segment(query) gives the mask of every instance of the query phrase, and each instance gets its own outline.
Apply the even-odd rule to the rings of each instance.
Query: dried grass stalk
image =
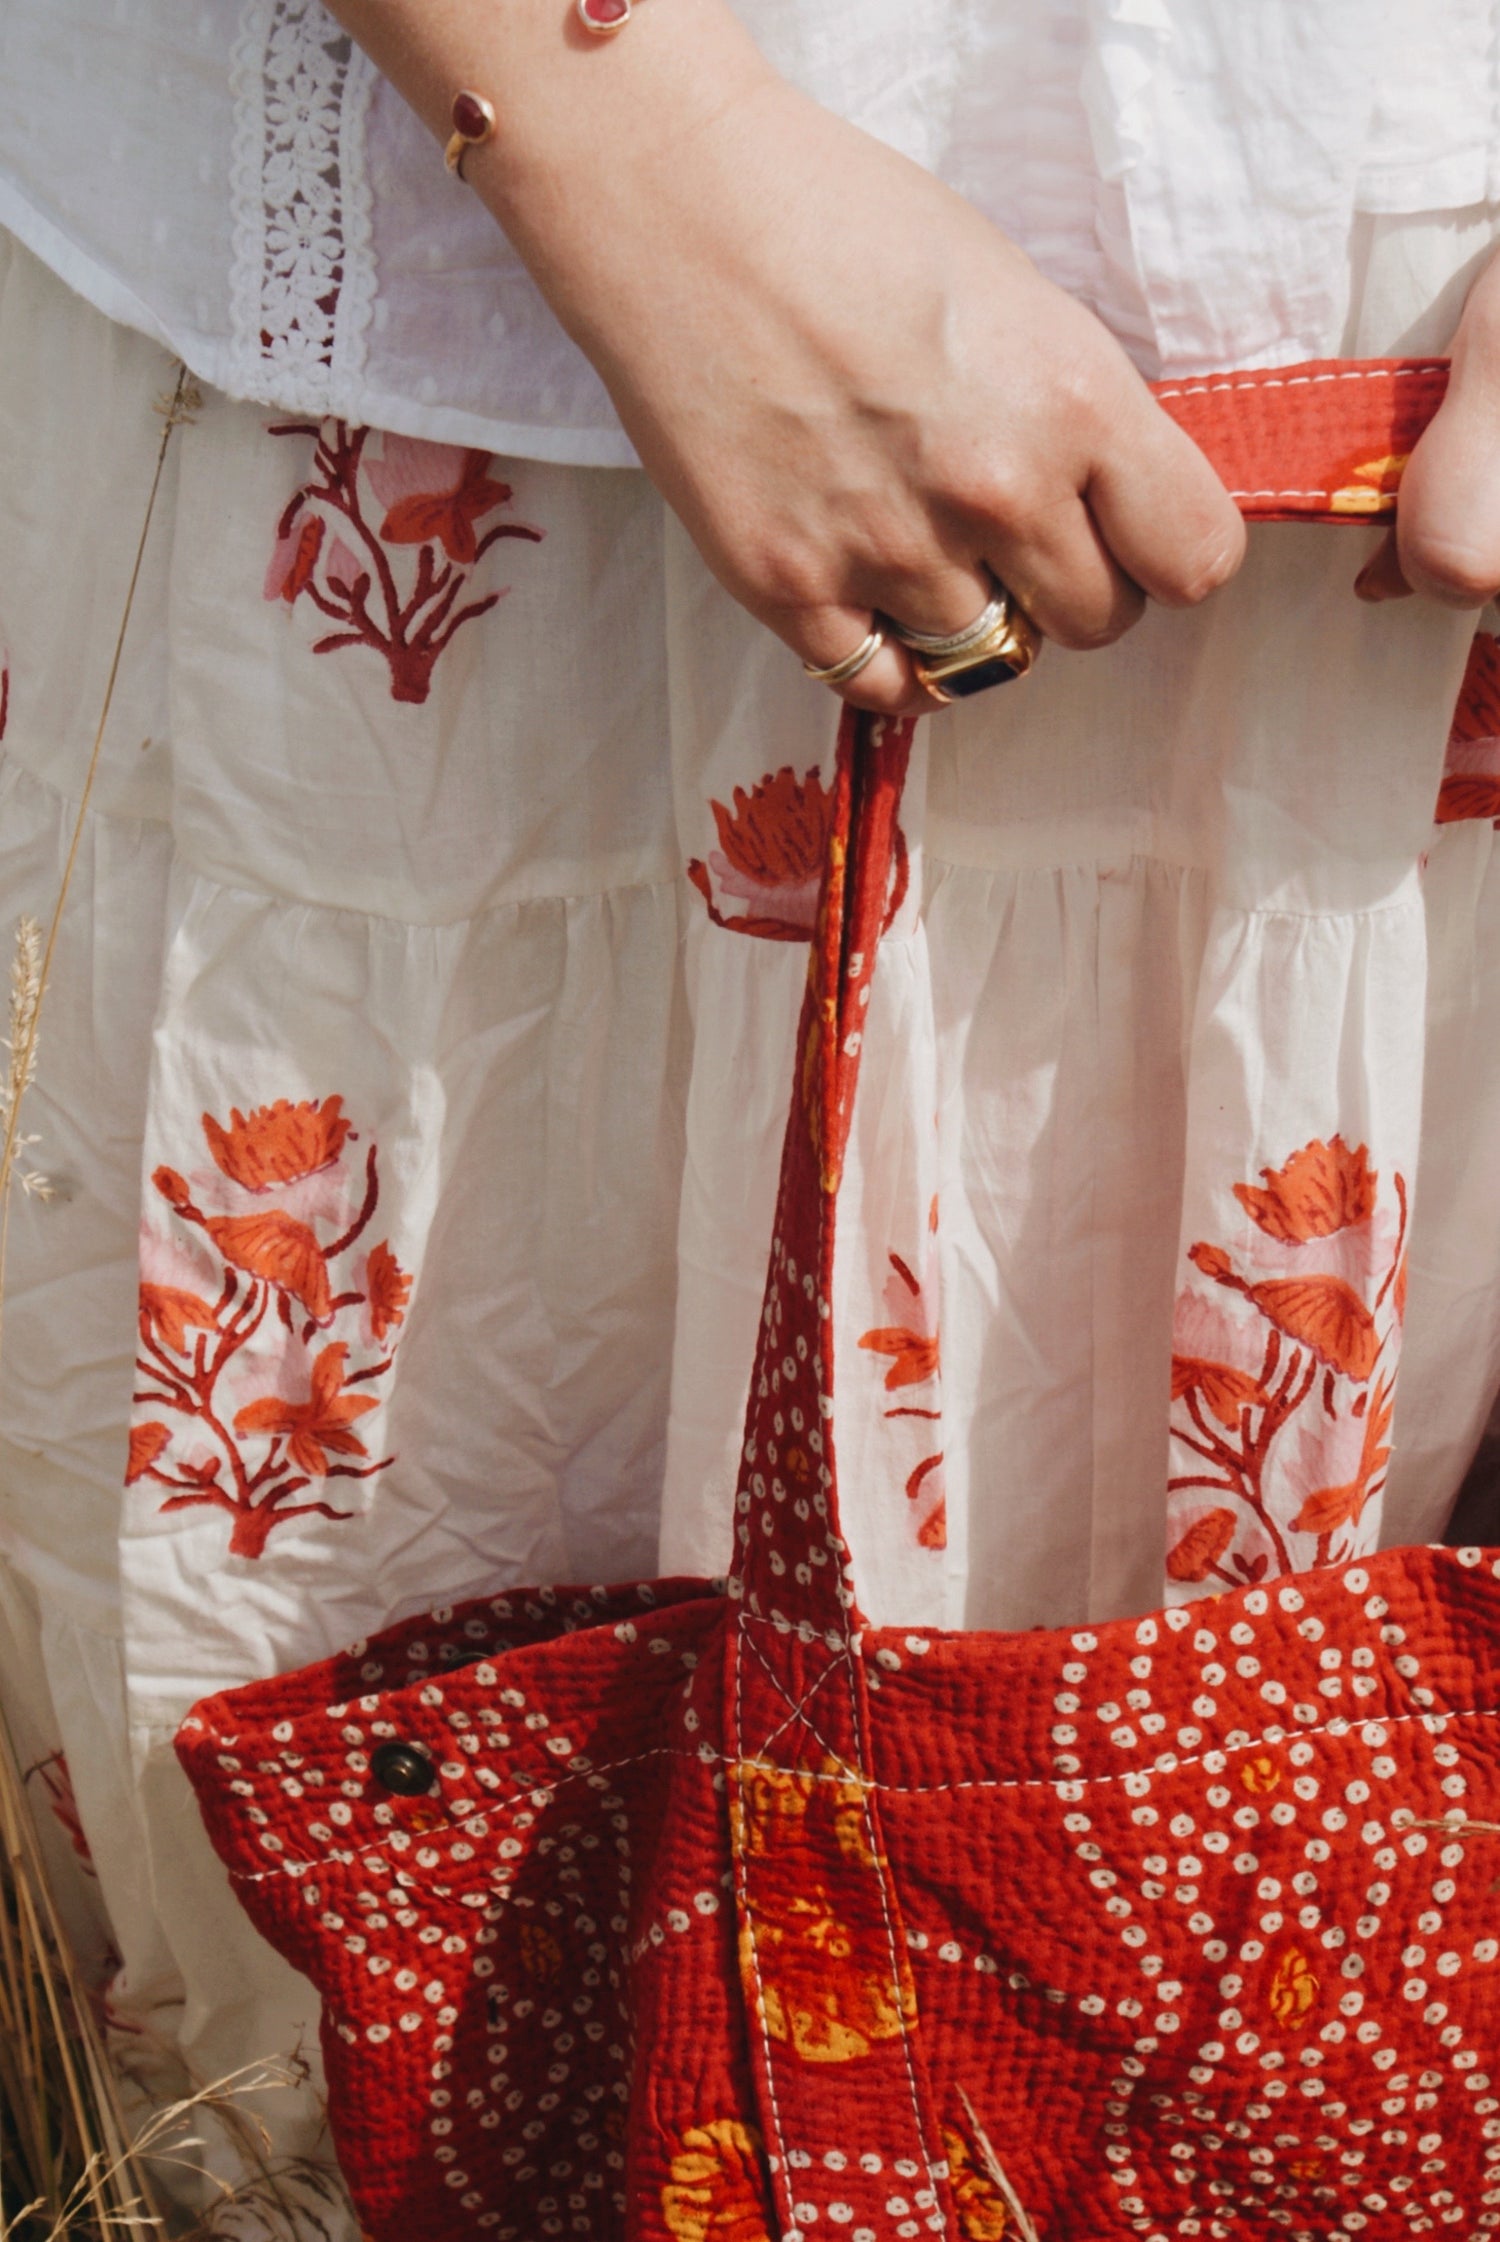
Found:
[[[965,2090],[960,2086],[957,2091],[968,2119],[987,2174],[1001,2193],[1012,2219],[1019,2242],[1041,2242],[1038,2234],[982,2125]]]
[[[184,2111],[224,2094],[214,2087],[151,2120],[143,2134],[129,2138],[102,2029],[58,1911],[8,1729],[0,1717],[0,2242],[57,2242],[63,2235],[94,2242],[125,2231],[166,2232],[150,2162],[188,2145],[176,2138]],[[57,896],[44,934],[37,919],[23,917],[16,930],[9,985],[7,1060],[0,1078],[0,1313],[13,1186],[39,1199],[50,1194],[46,1176],[19,1163],[35,1140],[21,1131],[22,1105],[36,1075],[41,1020],[57,940],[81,844],[143,558],[172,431],[195,410],[198,395],[184,367],[170,397],[162,402],[164,424],[92,747]]]

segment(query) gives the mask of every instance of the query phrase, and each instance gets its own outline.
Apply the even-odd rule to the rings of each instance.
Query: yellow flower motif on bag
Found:
[[[747,1866],[746,1918],[739,1943],[747,2000],[763,2015],[768,2033],[807,2062],[838,2063],[856,2060],[916,2025],[915,1992],[902,1948],[894,1955],[880,1880],[883,1867],[870,1845],[864,1786],[830,1760],[818,1771],[741,1766],[732,1805],[736,1847]],[[836,1903],[829,1885],[847,1895],[851,1880],[828,1875],[841,1864],[861,1873],[858,1909]]]
[[[1291,1949],[1282,1958],[1273,1978],[1268,1998],[1272,2015],[1279,2024],[1298,2030],[1307,2022],[1318,1996],[1319,1981],[1307,1959],[1299,1950]]]
[[[1342,470],[1343,480],[1330,492],[1329,507],[1333,513],[1373,516],[1390,516],[1394,511],[1395,495],[1410,454],[1400,453],[1383,455],[1359,462]]]
[[[741,2123],[723,2118],[685,2131],[671,2165],[671,2179],[662,2187],[662,2211],[667,2231],[679,2242],[768,2242],[758,2148],[755,2139]]]
[[[1281,1777],[1280,1770],[1275,1761],[1267,1755],[1260,1755],[1242,1765],[1240,1779],[1243,1786],[1250,1793],[1260,1795],[1269,1793],[1278,1787]]]

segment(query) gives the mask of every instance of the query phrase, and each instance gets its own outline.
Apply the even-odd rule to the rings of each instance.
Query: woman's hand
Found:
[[[1115,341],[969,205],[907,160],[824,110],[771,73],[721,0],[652,0],[603,52],[558,12],[563,0],[518,0],[514,11],[466,9],[466,0],[346,0],[336,9],[440,130],[458,85],[492,91],[501,115],[496,139],[466,156],[465,177],[496,213],[563,322],[599,370],[646,467],[725,587],[808,663],[828,667],[859,645],[877,612],[924,632],[955,632],[975,620],[997,576],[1046,635],[1071,648],[1103,647],[1138,620],[1145,598],[1190,606],[1231,576],[1244,550],[1240,516],[1201,454],[1161,411]],[[891,713],[929,707],[906,653],[891,643],[843,691],[857,705]],[[404,48],[370,30],[405,14]],[[506,36],[512,49],[485,62],[485,41]],[[506,68],[522,84],[519,100],[503,96]],[[527,33],[487,31],[498,14]]]
[[[1357,579],[1356,590],[1366,600],[1379,601],[1421,593],[1452,606],[1478,608],[1500,594],[1500,258],[1495,257],[1471,289],[1452,347],[1452,373],[1444,402],[1415,447],[1400,482],[1397,523]]]

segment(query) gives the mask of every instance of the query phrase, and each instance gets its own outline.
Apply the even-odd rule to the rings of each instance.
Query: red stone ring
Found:
[[[487,99],[470,90],[462,90],[454,97],[451,112],[453,130],[445,148],[445,160],[448,170],[461,178],[463,158],[470,148],[488,141],[495,133],[497,120],[495,109]]]
[[[576,0],[576,13],[584,28],[593,35],[603,37],[613,36],[625,27],[632,15],[632,0]]]

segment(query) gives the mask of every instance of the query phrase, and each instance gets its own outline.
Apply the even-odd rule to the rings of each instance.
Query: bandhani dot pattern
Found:
[[[1484,1551],[1405,1550],[1094,1628],[1000,1636],[866,1627],[838,1526],[829,1334],[834,1211],[876,949],[888,902],[909,728],[850,716],[842,733],[727,1580],[513,1591],[407,1622],[322,1664],[204,1701],[177,1745],[238,1895],[266,1937],[320,1988],[334,2137],[372,2242],[591,2237],[594,2242],[919,2242],[1087,2242],[1478,2235],[1500,2228],[1500,1557]],[[1398,453],[1370,400],[1397,393],[1390,369],[1306,394],[1360,399],[1365,420],[1326,428],[1325,465]],[[1305,402],[1279,375],[1256,393],[1268,435],[1245,471],[1273,489],[1275,417]]]

